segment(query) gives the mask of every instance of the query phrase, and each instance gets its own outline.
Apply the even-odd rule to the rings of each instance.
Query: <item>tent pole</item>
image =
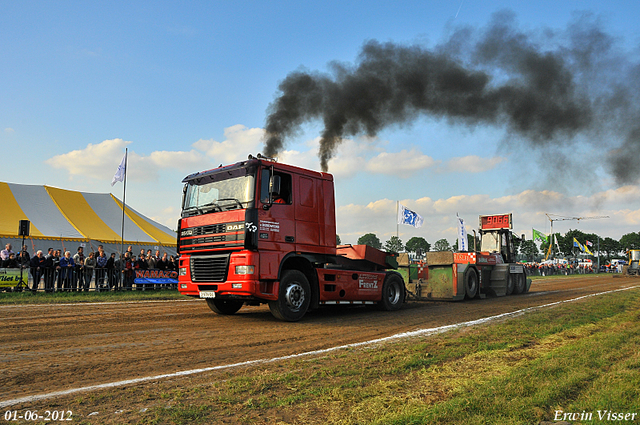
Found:
[[[125,148],[125,161],[123,193],[122,209],[121,242],[121,247],[120,256],[124,253],[123,249],[124,239],[124,232],[125,214],[126,202],[125,204],[126,198],[126,178],[127,174],[128,148]]]

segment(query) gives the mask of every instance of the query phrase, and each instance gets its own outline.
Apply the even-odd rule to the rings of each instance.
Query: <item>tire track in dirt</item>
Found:
[[[409,302],[398,312],[382,312],[364,308],[333,308],[312,312],[300,322],[290,323],[275,321],[266,306],[244,307],[234,316],[217,316],[210,311],[204,302],[171,302],[165,303],[46,305],[4,309],[4,320],[0,329],[0,364],[5,372],[0,375],[0,400],[9,400],[25,396],[60,391],[123,380],[139,378],[219,365],[239,363],[325,349],[422,329],[449,325],[515,311],[530,307],[638,284],[639,280],[589,276],[570,279],[550,279],[533,285],[530,293],[526,295],[459,302]]]

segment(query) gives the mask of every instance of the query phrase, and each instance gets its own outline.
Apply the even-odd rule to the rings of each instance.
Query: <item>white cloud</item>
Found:
[[[117,168],[122,158],[125,148],[133,142],[118,139],[110,139],[97,144],[93,144],[89,143],[86,148],[69,152],[65,154],[56,155],[44,162],[55,168],[67,170],[71,176],[82,176],[100,179],[111,179]]]
[[[16,132],[15,131],[13,128],[8,127],[4,129],[4,132],[8,134],[12,134]]]
[[[429,156],[425,155],[414,148],[410,150],[402,150],[399,152],[382,152],[367,162],[366,166],[367,172],[385,174],[404,178],[409,177],[416,172],[428,168],[433,167],[437,162]]]
[[[55,168],[66,170],[71,177],[80,176],[100,180],[111,180],[124,154],[125,149],[133,142],[120,139],[110,139],[97,144],[88,144],[86,148],[57,155],[44,162]],[[147,181],[156,179],[160,170],[171,169],[189,172],[202,169],[211,165],[202,154],[192,150],[188,152],[180,151],[156,151],[148,155],[141,155],[129,149],[127,164],[127,177],[140,181]]]
[[[196,149],[205,153],[208,157],[212,158],[214,163],[231,164],[246,159],[249,153],[257,154],[261,150],[264,134],[264,130],[260,128],[250,128],[239,124],[226,128],[224,132],[225,140],[221,142],[216,141],[212,139],[200,139],[191,146]]]

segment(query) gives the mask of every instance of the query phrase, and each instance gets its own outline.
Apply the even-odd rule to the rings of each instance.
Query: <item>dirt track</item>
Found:
[[[399,312],[383,312],[362,308],[326,309],[310,313],[299,323],[287,323],[274,320],[267,307],[244,307],[234,316],[219,316],[211,312],[204,301],[187,299],[183,301],[93,304],[17,306],[0,306],[0,361],[3,371],[0,375],[0,402],[45,393],[142,377],[299,353],[388,336],[401,332],[458,323],[586,295],[640,284],[640,280],[607,276],[589,276],[583,278],[538,280],[533,283],[530,293],[526,295],[451,303],[441,302],[408,302]]]

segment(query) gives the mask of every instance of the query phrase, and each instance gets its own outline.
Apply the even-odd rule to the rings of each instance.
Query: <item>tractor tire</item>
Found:
[[[469,299],[475,298],[478,292],[479,283],[477,274],[475,270],[470,268],[465,272],[464,279],[465,297]]]
[[[509,295],[513,294],[516,284],[516,276],[508,272],[507,281],[506,295]]]
[[[301,319],[305,314],[309,307],[311,299],[311,289],[307,278],[301,271],[295,270],[288,270],[283,273],[279,286],[278,300],[269,302],[269,307],[273,316],[280,320],[293,322]]]
[[[390,311],[394,311],[400,309],[405,299],[405,290],[404,283],[401,277],[392,273],[386,276],[383,284],[381,298],[378,305],[381,310]]]
[[[526,290],[526,278],[525,274],[522,273],[514,275],[515,279],[514,295],[515,294],[521,294],[525,292]]]
[[[218,314],[223,315],[233,315],[243,306],[244,302],[235,300],[228,300],[213,298],[206,298],[207,304],[211,310]]]

